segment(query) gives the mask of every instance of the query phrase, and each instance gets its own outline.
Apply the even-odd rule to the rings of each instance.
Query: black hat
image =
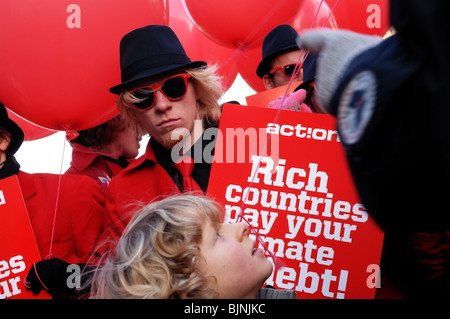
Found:
[[[300,50],[296,42],[298,35],[296,31],[289,25],[282,25],[278,26],[268,33],[264,39],[262,49],[262,53],[263,59],[259,64],[256,72],[259,78],[263,78],[270,70],[270,64],[274,57],[282,53],[295,50]]]
[[[5,106],[0,102],[0,126],[4,129],[9,132],[10,136],[10,143],[6,151],[7,157],[14,155],[17,151],[23,142],[24,138],[24,132],[14,121],[9,118],[7,110]]]
[[[179,40],[171,28],[163,25],[150,25],[132,31],[124,36],[120,43],[120,57],[121,77],[122,83],[113,87],[109,90],[111,93],[118,94],[125,88],[131,84],[181,68],[196,68],[206,66],[206,62],[202,61],[198,61],[192,62],[187,55]]]

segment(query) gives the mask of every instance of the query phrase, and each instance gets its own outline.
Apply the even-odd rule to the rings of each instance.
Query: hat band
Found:
[[[164,55],[148,57],[139,60],[123,68],[121,73],[122,83],[132,80],[138,80],[133,78],[138,74],[142,74],[143,71],[149,71],[149,76],[158,74],[162,72],[171,70],[184,65],[191,63],[191,61],[186,55],[180,54],[164,54]],[[154,70],[153,75],[150,71]]]

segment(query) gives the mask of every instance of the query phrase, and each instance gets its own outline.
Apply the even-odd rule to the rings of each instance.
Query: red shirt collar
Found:
[[[88,148],[76,143],[72,144],[73,149],[72,152],[72,160],[70,164],[74,168],[79,171],[83,171],[87,169],[94,161],[97,157],[101,157],[97,153],[93,151]]]

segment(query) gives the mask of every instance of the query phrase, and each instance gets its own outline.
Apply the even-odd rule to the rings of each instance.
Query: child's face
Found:
[[[216,278],[217,282],[212,281],[211,285],[218,293],[220,298],[242,299],[243,298],[254,298],[265,281],[270,275],[273,267],[270,261],[265,258],[264,253],[261,249],[254,250],[256,243],[248,237],[248,227],[245,223],[227,224],[221,224],[217,231],[210,223],[207,223],[203,229],[202,235],[203,237],[200,246],[201,253],[207,263],[202,266],[201,271]]]
[[[116,138],[114,144],[122,150],[121,156],[125,157],[127,159],[132,159],[138,156],[139,152],[141,136],[135,129],[130,126],[121,131],[116,134]]]

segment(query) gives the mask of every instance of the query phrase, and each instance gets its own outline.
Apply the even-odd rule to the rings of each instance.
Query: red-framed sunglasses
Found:
[[[297,71],[296,68],[297,64],[289,64],[278,67],[272,68],[269,72],[269,74],[273,74],[279,70],[281,69],[283,73],[283,74],[286,78],[290,79],[294,73],[295,71],[295,77],[297,77],[299,75],[300,71],[300,67],[297,67]]]
[[[135,108],[141,110],[149,110],[154,106],[155,102],[155,92],[160,90],[163,95],[170,100],[174,101],[182,99],[186,95],[188,86],[186,81],[192,76],[186,72],[185,74],[178,74],[170,77],[154,85],[149,86],[145,86],[134,89],[129,92],[130,96],[134,98],[139,100],[139,102],[131,103]]]

